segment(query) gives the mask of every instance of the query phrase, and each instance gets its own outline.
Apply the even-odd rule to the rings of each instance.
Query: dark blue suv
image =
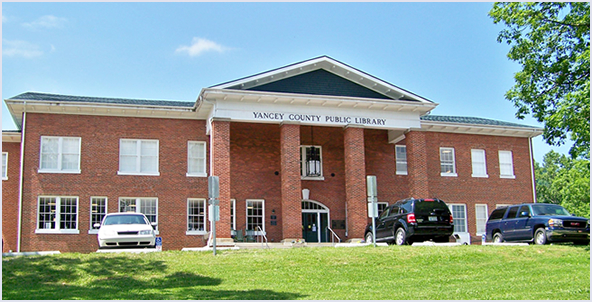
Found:
[[[506,241],[525,242],[532,242],[538,244],[545,244],[549,242],[572,242],[575,244],[590,244],[590,228],[589,219],[572,215],[560,205],[540,203],[533,203],[531,204],[522,204],[499,208],[492,212],[486,224],[486,232],[487,240],[499,243]]]

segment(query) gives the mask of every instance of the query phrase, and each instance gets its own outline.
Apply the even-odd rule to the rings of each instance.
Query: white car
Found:
[[[94,226],[100,228],[97,236],[99,245],[99,249],[105,248],[128,247],[155,247],[155,243],[156,233],[155,235],[156,222],[150,223],[146,216],[140,213],[110,213],[105,216],[101,224],[96,223]]]

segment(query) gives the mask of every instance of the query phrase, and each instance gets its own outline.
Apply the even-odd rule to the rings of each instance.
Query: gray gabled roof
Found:
[[[421,117],[421,121],[430,121],[435,122],[454,123],[463,124],[482,125],[493,126],[512,127],[535,128],[540,128],[537,127],[508,122],[496,120],[474,117],[452,116],[425,115]]]
[[[26,100],[50,102],[62,102],[85,103],[94,103],[130,105],[151,106],[178,107],[187,107],[192,108],[195,104],[195,102],[179,101],[156,100],[136,99],[114,98],[78,96],[54,94],[34,92],[26,92],[10,98],[12,100]]]

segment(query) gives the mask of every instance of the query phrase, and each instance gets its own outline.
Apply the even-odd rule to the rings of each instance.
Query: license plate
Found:
[[[435,216],[429,216],[429,221],[433,222],[438,221],[437,217]]]

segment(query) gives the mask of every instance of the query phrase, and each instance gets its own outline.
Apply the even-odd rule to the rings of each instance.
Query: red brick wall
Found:
[[[230,121],[225,121],[215,120],[212,124],[212,153],[213,161],[212,165],[213,175],[219,177],[219,202],[220,220],[216,224],[216,238],[231,238],[230,208],[231,196],[231,163],[230,146]]]
[[[3,253],[10,251],[17,252],[18,215],[19,193],[20,154],[20,143],[2,142],[2,152],[8,152],[7,171],[7,180],[2,180],[2,227]]]
[[[302,219],[301,215],[297,215],[301,210],[302,193],[300,175],[300,131],[300,125],[285,124],[280,127],[281,135],[280,139],[281,151],[281,196],[282,220],[282,235],[283,239],[302,239]]]
[[[84,116],[49,114],[35,114],[29,113],[27,117],[24,197],[22,240],[22,251],[45,251],[49,250],[89,252],[94,251],[98,248],[96,235],[88,233],[90,222],[90,196],[108,196],[108,212],[118,212],[118,201],[120,197],[158,197],[158,219],[160,234],[163,239],[163,249],[179,249],[183,247],[204,246],[203,236],[186,236],[187,220],[187,198],[208,198],[206,177],[187,177],[187,141],[207,141],[209,146],[209,140],[205,133],[205,121],[119,117]],[[35,234],[37,215],[37,199],[41,195],[79,196],[79,235],[53,234]],[[70,136],[81,137],[81,174],[64,174],[38,173],[39,163],[40,137],[44,135],[53,136]],[[142,176],[116,175],[119,168],[119,138],[159,139],[159,166],[160,176]]]
[[[347,219],[346,223],[348,228],[348,236],[351,238],[363,238],[365,226],[368,220],[367,213],[366,175],[365,158],[364,146],[364,128],[347,127],[344,131],[344,146],[345,168],[345,182],[347,213]]]

